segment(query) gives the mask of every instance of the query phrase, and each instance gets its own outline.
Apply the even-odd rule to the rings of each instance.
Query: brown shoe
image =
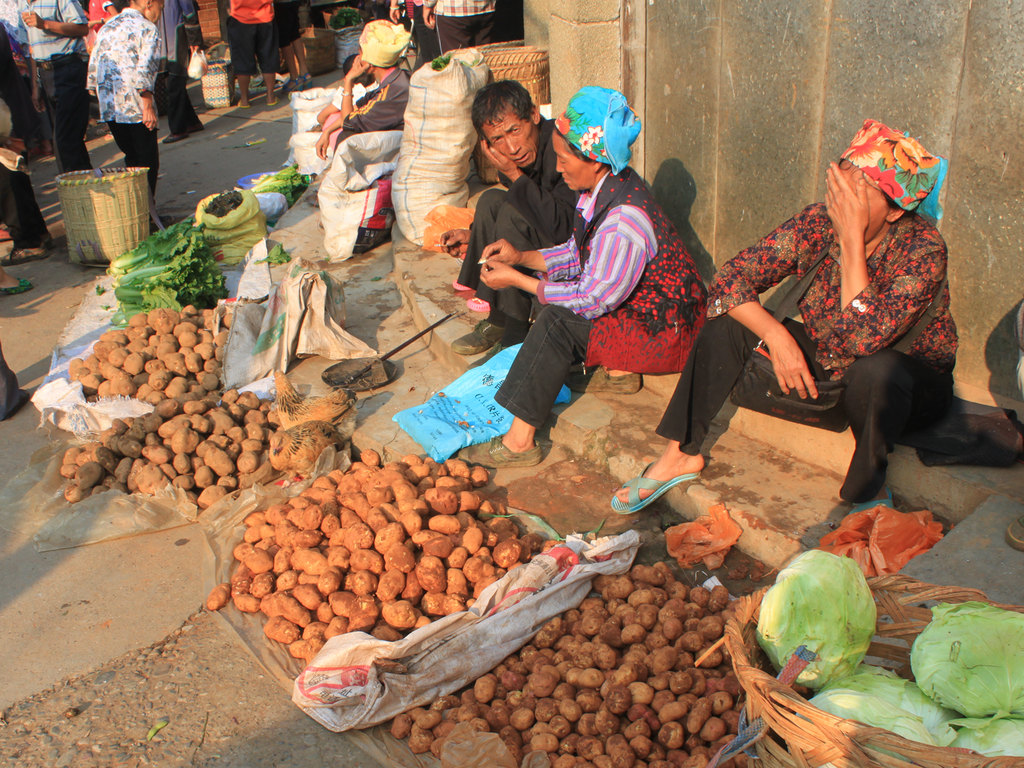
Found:
[[[607,369],[602,366],[590,372],[570,373],[566,383],[572,391],[580,393],[590,393],[603,392],[619,394],[634,394],[642,388],[642,376],[636,372],[618,376],[609,375]]]
[[[491,349],[494,345],[500,341],[504,332],[504,328],[497,326],[486,320],[481,320],[471,332],[457,339],[452,343],[451,348],[454,353],[465,356],[479,354]]]
[[[514,467],[528,467],[535,466],[541,463],[550,445],[545,443],[538,442],[530,449],[520,452],[513,451],[503,444],[501,436],[496,436],[488,442],[471,446],[460,451],[460,457],[469,462],[491,468]]]

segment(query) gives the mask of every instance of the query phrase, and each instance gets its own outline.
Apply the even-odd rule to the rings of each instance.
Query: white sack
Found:
[[[304,174],[319,173],[325,167],[326,163],[318,170],[304,170],[303,161],[298,161],[297,153],[300,147],[305,150],[308,141],[304,139],[293,143],[292,139],[301,136],[313,135],[312,147],[319,136],[319,131],[310,135],[309,131],[317,125],[317,116],[322,109],[332,102],[335,90],[330,88],[314,88],[309,90],[293,92],[289,97],[292,111],[292,134],[289,144],[290,151],[286,165],[299,162],[299,172]],[[308,167],[310,160],[307,152],[306,162]],[[312,154],[315,158],[315,149]]]

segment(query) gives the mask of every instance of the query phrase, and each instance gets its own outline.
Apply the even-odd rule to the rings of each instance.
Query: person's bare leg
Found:
[[[295,51],[297,47],[293,44],[288,44],[280,48],[281,53],[290,76],[293,80],[301,74],[298,70]]]
[[[306,76],[308,73],[304,45],[301,40],[297,40],[291,45],[294,55],[297,69],[299,77]]]
[[[264,72],[263,77],[266,88],[266,97],[268,106],[276,103],[277,99],[274,90],[276,82],[276,73],[268,73]]]
[[[251,76],[249,75],[237,75],[240,94],[239,106],[244,107],[249,106],[249,91]]]
[[[683,452],[678,441],[670,441],[663,452],[643,476],[660,482],[666,481],[683,474],[698,473],[703,470],[705,463],[703,456],[699,454],[694,456]],[[622,488],[615,495],[624,503],[628,503],[629,489]],[[638,493],[640,499],[644,499],[653,492],[639,488]]]
[[[19,280],[8,273],[0,266],[0,288],[11,288],[19,286]]]
[[[513,452],[520,453],[529,450],[534,447],[534,440],[536,429],[517,417],[515,417],[509,430],[502,439],[503,444]]]

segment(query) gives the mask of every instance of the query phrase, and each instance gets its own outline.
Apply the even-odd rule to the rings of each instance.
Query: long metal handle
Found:
[[[379,357],[380,361],[386,360],[412,343],[442,324],[456,315],[458,313],[450,313],[419,332],[399,345]],[[369,370],[372,365],[365,370]]]

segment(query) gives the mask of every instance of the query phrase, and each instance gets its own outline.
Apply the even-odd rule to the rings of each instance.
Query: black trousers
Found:
[[[10,233],[15,248],[34,248],[40,246],[49,233],[35,197],[30,178],[26,173],[12,171],[0,163],[0,217]]]
[[[117,123],[113,121],[108,121],[111,133],[119,149],[124,153],[126,166],[131,167],[145,167],[149,169],[147,176],[151,193],[155,199],[155,193],[159,169],[159,153],[156,129],[150,130],[142,123]]]
[[[842,380],[846,385],[844,404],[855,440],[855,448],[840,495],[846,501],[858,503],[874,498],[884,486],[889,454],[897,438],[904,433],[925,427],[942,417],[952,402],[952,375],[938,372],[908,355],[892,350],[882,351],[857,360],[844,373]],[[659,436],[679,442],[683,451],[691,456],[700,453],[711,422],[727,399],[749,355],[759,340],[750,330],[726,314],[705,323],[657,430]],[[821,381],[829,376],[815,359],[816,343],[808,337],[801,324],[787,319],[786,326],[802,349],[815,377]]]
[[[167,61],[167,79],[166,83],[167,95],[168,122],[169,130],[172,135],[178,135],[187,133],[189,129],[201,124],[188,95],[187,88],[187,75],[185,65],[178,61]]]
[[[4,420],[10,416],[18,404],[20,397],[20,392],[17,377],[7,364],[3,356],[2,349],[0,347],[0,421]]]
[[[495,401],[534,428],[539,428],[548,417],[560,389],[565,382],[572,364],[583,361],[586,353],[592,322],[563,307],[547,305],[541,311],[526,337],[504,382],[495,395]]]
[[[534,302],[533,295],[514,287],[502,289],[496,291],[480,281],[480,256],[486,246],[500,239],[506,239],[518,250],[534,250],[555,244],[546,240],[520,212],[507,202],[508,192],[498,189],[489,189],[480,196],[474,216],[466,257],[463,262],[458,279],[459,283],[475,290],[477,297],[487,302],[506,317],[526,323],[530,319]]]
[[[441,55],[441,46],[437,29],[430,29],[424,24],[422,5],[413,5],[413,35],[417,50],[417,58],[416,65],[417,69]]]
[[[59,172],[67,172],[92,169],[91,163],[85,143],[85,135],[89,118],[89,96],[86,90],[87,63],[77,55],[71,55],[54,62],[51,68],[38,68],[43,93],[53,117],[54,148]]]
[[[492,42],[494,17],[494,12],[463,17],[435,15],[436,27],[440,42],[441,52],[446,53],[452,50],[483,45]]]

